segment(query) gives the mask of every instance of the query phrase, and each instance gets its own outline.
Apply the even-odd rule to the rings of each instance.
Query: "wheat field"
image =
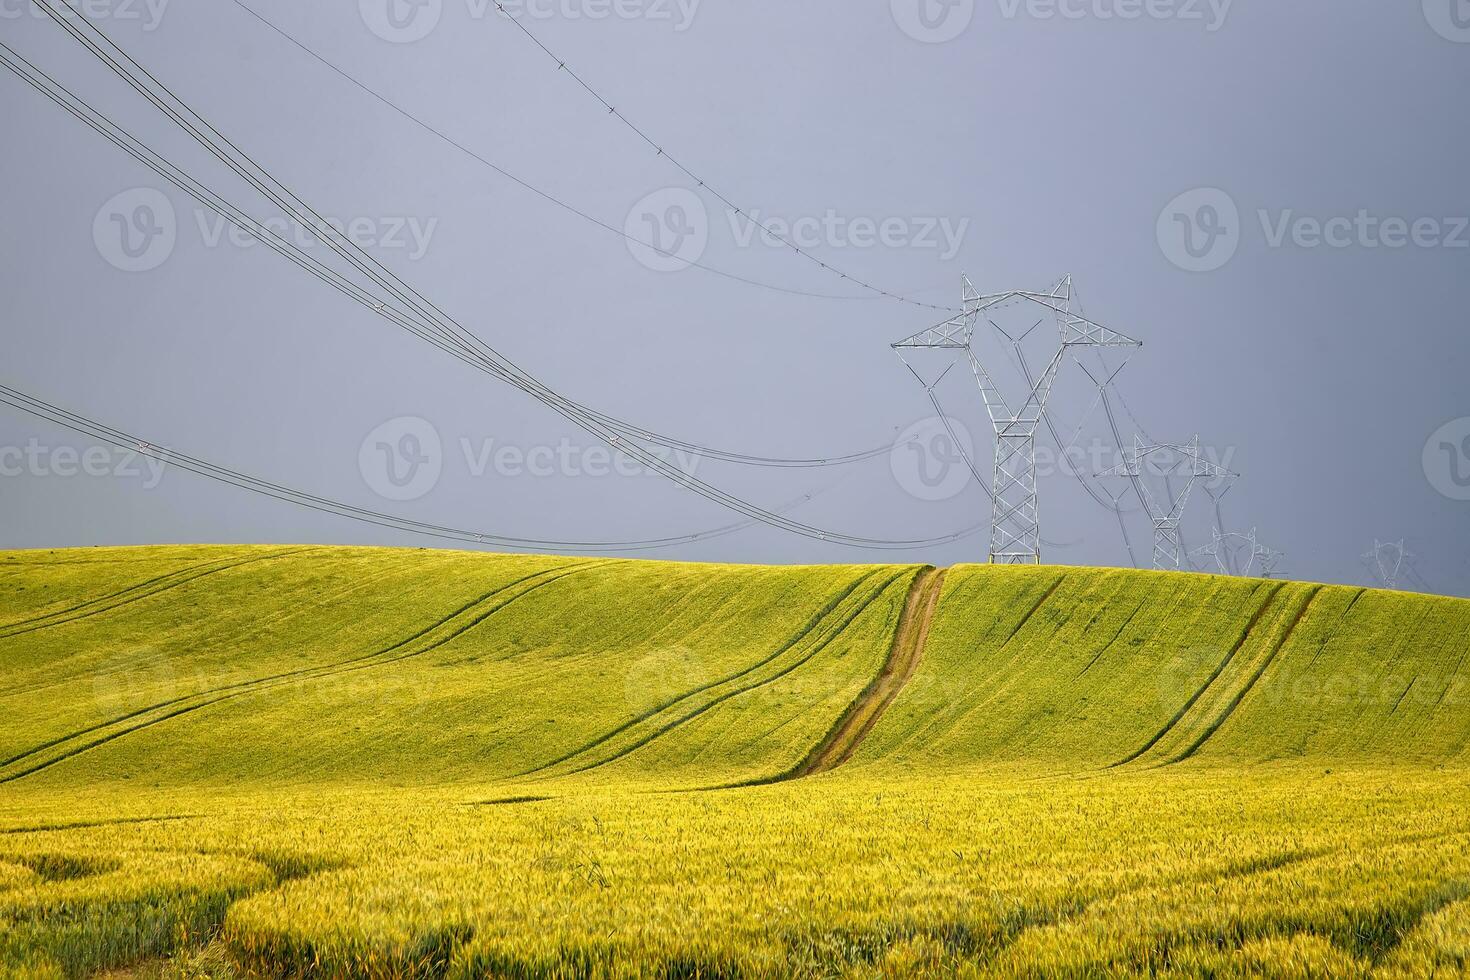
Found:
[[[0,553],[0,975],[20,977],[432,977],[1465,976],[1470,969],[1470,601],[1298,583],[1095,569],[958,567],[936,576],[919,566],[763,568],[379,549],[179,547]]]

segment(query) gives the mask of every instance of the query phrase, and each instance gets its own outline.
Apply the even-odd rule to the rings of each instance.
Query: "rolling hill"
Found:
[[[1470,601],[1299,583],[1101,569],[891,566],[774,568],[307,546],[106,549],[0,553],[0,961],[3,976],[237,977],[1238,976],[1453,976],[1470,969],[1470,673]]]
[[[584,778],[768,779],[794,768],[881,667],[916,566],[772,569],[363,549],[206,549],[161,552],[155,565],[120,552],[0,557],[0,709],[11,721],[0,734],[0,783],[97,783],[144,778],[160,785],[377,781],[419,783],[585,774]]]
[[[1115,570],[970,566],[950,570],[921,665],[904,692],[860,750],[857,762],[927,766],[1026,765],[1068,771],[1197,763],[1232,764],[1286,760],[1350,764],[1464,764],[1470,757],[1470,601],[1347,587],[1200,575]]]
[[[0,784],[149,780],[160,785],[388,781],[410,784],[492,780],[662,782],[705,786],[771,780],[799,770],[883,673],[919,566],[768,568],[367,549],[213,547],[21,553],[0,556],[0,712]],[[1292,759],[1332,762],[1463,763],[1470,748],[1470,601],[1285,582],[1117,570],[969,566],[948,570],[936,587],[924,644],[899,676],[885,677],[881,709],[863,717],[861,742],[843,749],[854,765],[905,768],[1016,767],[1055,771]]]

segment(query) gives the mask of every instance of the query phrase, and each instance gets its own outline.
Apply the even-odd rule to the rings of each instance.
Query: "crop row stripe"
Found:
[[[339,662],[235,683],[169,700],[52,740],[0,763],[0,784],[17,780],[73,758],[81,753],[167,721],[219,703],[280,686],[291,681],[309,681],[393,664],[426,654],[470,631],[512,603],[566,576],[597,566],[615,563],[610,560],[580,563],[569,569],[563,566],[538,572],[497,588],[411,636],[380,651]],[[467,623],[455,627],[418,649],[392,656],[387,655],[403,649],[512,589],[529,582],[528,588],[476,614]],[[65,748],[61,754],[30,765],[18,772],[2,773],[6,769],[55,748]],[[72,744],[98,732],[100,736],[79,746]],[[106,731],[140,718],[145,719],[116,731]],[[157,717],[145,718],[166,708],[173,708]]]

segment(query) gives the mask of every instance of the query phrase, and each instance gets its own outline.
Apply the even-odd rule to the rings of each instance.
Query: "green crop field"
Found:
[[[1098,569],[894,566],[769,568],[284,545],[0,552],[0,977],[342,977],[1470,976],[1470,601],[1275,581]]]

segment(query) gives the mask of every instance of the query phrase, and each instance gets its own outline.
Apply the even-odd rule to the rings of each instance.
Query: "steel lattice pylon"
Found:
[[[1251,528],[1248,533],[1222,532],[1218,525],[1212,529],[1212,542],[1191,552],[1191,558],[1208,559],[1219,574],[1246,577],[1274,578],[1285,553],[1259,544],[1257,528]]]
[[[1097,475],[1101,477],[1125,477],[1134,483],[1154,525],[1153,569],[1180,571],[1183,554],[1180,528],[1185,509],[1194,487],[1202,479],[1212,480],[1233,477],[1225,468],[1204,458],[1200,452],[1199,437],[1195,436],[1190,443],[1183,445],[1162,444],[1146,445],[1137,436],[1132,451],[1125,451],[1123,462]],[[1162,502],[1147,485],[1144,464],[1164,460],[1163,468],[1155,467],[1155,475],[1185,477],[1184,487],[1178,494],[1168,493]]]
[[[1041,543],[1035,451],[1036,434],[1061,365],[1069,353],[1080,347],[1139,347],[1142,343],[1073,312],[1072,277],[1063,277],[1049,292],[1017,291],[981,295],[967,275],[962,278],[962,314],[891,345],[933,398],[934,383],[926,382],[903,355],[905,350],[949,350],[966,355],[995,432],[994,468],[991,485],[992,511],[989,562],[996,564],[1039,564]],[[1010,337],[987,316],[987,321],[1011,343],[1030,388],[1018,409],[1012,409],[974,349],[975,323],[988,311],[1013,302],[1037,304],[1055,316],[1059,332],[1059,346],[1041,373],[1033,378],[1020,351],[1021,337]]]
[[[1372,549],[1360,557],[1382,587],[1391,590],[1399,588],[1402,578],[1411,567],[1416,556],[1407,550],[1403,539],[1393,542],[1386,542],[1375,539]]]

